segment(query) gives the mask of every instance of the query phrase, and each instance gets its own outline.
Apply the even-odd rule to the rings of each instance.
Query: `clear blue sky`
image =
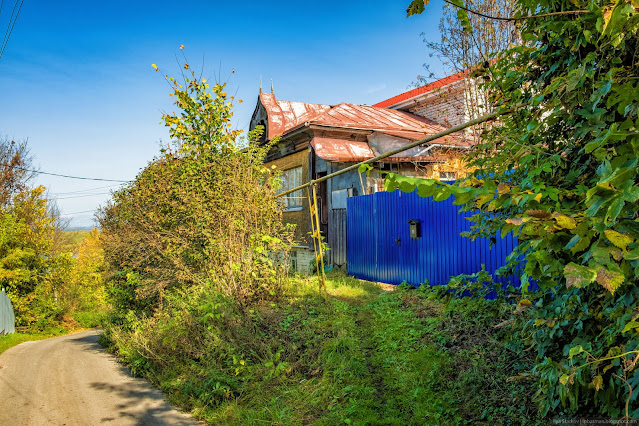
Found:
[[[235,70],[229,82],[230,91],[244,101],[235,111],[236,127],[247,128],[257,98],[260,75],[266,91],[273,79],[277,99],[332,104],[343,102],[371,104],[403,92],[422,71],[422,63],[431,61],[436,66],[436,59],[429,58],[419,33],[425,32],[429,39],[439,39],[438,26],[441,15],[441,1],[432,1],[423,15],[406,19],[404,12],[410,0],[370,1],[351,0],[307,2],[293,1],[264,2],[168,1],[76,1],[26,0],[0,63],[0,133],[18,140],[27,139],[40,170],[54,173],[112,179],[130,180],[156,155],[160,141],[169,139],[166,129],[159,125],[162,110],[171,108],[170,90],[160,74],[153,71],[150,64],[155,63],[166,73],[176,75],[179,70],[175,58],[182,43],[192,68],[204,65],[205,75],[212,80],[220,69],[224,80]],[[92,225],[92,210],[108,201],[109,183],[73,180],[41,175],[36,182],[47,187],[74,226]],[[14,1],[8,0],[0,16],[0,34],[4,35]]]

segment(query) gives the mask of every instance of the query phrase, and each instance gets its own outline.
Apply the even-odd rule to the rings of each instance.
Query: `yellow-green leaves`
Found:
[[[596,280],[597,276],[597,272],[590,268],[571,262],[565,266],[564,271],[564,276],[566,280],[566,287],[570,288],[571,287],[583,288],[591,283]]]
[[[560,229],[564,229],[571,230],[576,228],[577,224],[575,220],[571,217],[564,214],[555,211],[552,215],[556,222],[556,227]]]
[[[592,382],[591,384],[597,392],[598,391],[602,389],[603,389],[603,377],[600,375],[598,375],[594,377]]]
[[[599,284],[607,290],[612,294],[621,286],[625,279],[624,275],[621,272],[607,269],[603,267],[597,270],[596,276],[596,280],[598,284]]]
[[[571,359],[575,356],[584,352],[584,350],[582,346],[580,345],[573,347],[569,350],[569,359]]]
[[[634,241],[631,237],[613,230],[605,230],[604,232],[607,239],[611,242],[617,247],[623,250],[626,250],[627,246]]]
[[[622,331],[622,333],[625,333],[631,330],[637,330],[635,329],[639,328],[639,321],[635,320],[632,320],[626,324]]]
[[[425,9],[425,7],[429,2],[429,0],[413,0],[409,5],[406,11],[407,15],[407,17],[414,15],[423,13]]]
[[[472,27],[469,20],[468,14],[465,8],[464,4],[462,0],[451,0],[451,3],[457,7],[457,18],[461,25],[463,30],[468,33],[473,33]]]

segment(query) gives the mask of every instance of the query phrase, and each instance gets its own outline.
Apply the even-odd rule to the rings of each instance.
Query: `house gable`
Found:
[[[469,80],[467,73],[460,72],[450,76],[400,94],[375,104],[374,106],[404,111],[408,111],[431,120],[447,128],[462,124],[470,118],[466,104],[466,93]]]

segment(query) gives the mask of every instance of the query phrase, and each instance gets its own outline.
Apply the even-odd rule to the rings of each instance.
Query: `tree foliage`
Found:
[[[521,43],[519,31],[514,22],[507,20],[498,20],[487,18],[486,16],[504,17],[511,16],[515,9],[515,0],[471,0],[464,5],[482,14],[468,14],[457,6],[463,5],[460,0],[455,2],[443,2],[443,15],[439,24],[440,40],[429,39],[422,33],[423,40],[430,57],[435,57],[440,61],[446,75],[462,74],[463,92],[460,96],[464,104],[463,114],[466,119],[471,120],[493,111],[494,106],[490,101],[490,88],[481,84],[484,79],[494,78],[488,67],[501,53]],[[436,76],[431,63],[426,61],[423,66],[427,74],[418,76],[415,85],[428,86]],[[433,93],[445,102],[452,96],[457,96],[442,88],[434,88]],[[471,128],[468,134],[478,141],[481,133],[487,124],[483,123]]]
[[[181,81],[167,76],[178,113],[165,113],[163,118],[172,138],[172,143],[138,175],[136,179],[115,193],[111,202],[101,211],[100,221],[104,234],[104,250],[113,278],[112,296],[117,308],[150,314],[161,305],[167,291],[193,286],[206,287],[244,306],[256,298],[269,298],[278,294],[280,281],[287,269],[286,263],[279,262],[274,253],[285,255],[288,235],[281,222],[281,207],[274,197],[278,185],[274,175],[262,163],[268,147],[259,148],[252,144],[243,150],[237,146],[240,132],[231,128],[233,97],[226,93],[224,84],[209,85],[205,78],[199,78],[192,72]]]
[[[614,417],[639,415],[639,369],[635,368],[639,355],[639,188],[637,181],[639,150],[639,62],[639,4],[634,0],[607,2],[517,0],[514,17],[519,19],[523,44],[503,53],[489,71],[494,78],[485,84],[494,105],[502,110],[523,105],[493,124],[467,159],[476,170],[470,178],[452,185],[389,175],[387,189],[417,190],[420,195],[443,199],[454,196],[456,203],[475,211],[473,235],[516,233],[521,243],[511,257],[511,265],[519,262],[520,255],[526,259],[521,286],[525,293],[532,281],[540,287],[541,293],[525,295],[533,305],[515,316],[511,344],[520,350],[531,345],[537,350],[537,364],[532,372],[538,382],[538,401],[542,413],[603,414]]]
[[[31,187],[29,182],[33,175],[32,158],[25,142],[17,143],[1,136],[0,141],[0,287],[6,288],[15,310],[17,325],[24,326],[46,327],[67,319],[71,327],[75,324],[71,316],[81,311],[104,311],[104,298],[100,294],[102,278],[99,262],[85,262],[86,252],[94,252],[101,256],[97,248],[81,249],[77,259],[73,254],[74,244],[65,244],[66,236],[62,228],[63,224],[56,206],[46,198],[46,190],[43,186]],[[95,326],[99,324],[93,322],[85,325]],[[95,230],[91,235],[97,235]]]
[[[0,206],[5,206],[9,204],[13,195],[17,192],[26,190],[28,182],[32,176],[32,172],[29,171],[32,164],[32,159],[26,142],[18,142],[11,140],[5,136],[0,135]]]

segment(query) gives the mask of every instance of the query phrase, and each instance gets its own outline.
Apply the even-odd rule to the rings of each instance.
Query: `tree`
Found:
[[[31,156],[26,142],[16,142],[4,136],[0,135],[0,206],[5,206],[11,201],[11,197],[17,192],[25,190],[28,182],[34,174],[31,172],[33,156]]]
[[[439,59],[447,76],[461,72],[464,77],[463,99],[466,118],[471,120],[494,110],[488,87],[481,84],[484,78],[493,78],[487,65],[493,61],[503,52],[521,42],[518,28],[513,21],[490,19],[482,15],[502,17],[511,16],[515,9],[515,0],[471,0],[465,5],[482,14],[469,14],[467,20],[459,20],[457,14],[458,9],[453,3],[445,2],[443,6],[443,16],[439,25],[441,40],[434,41],[422,36],[430,55]],[[416,86],[428,85],[435,76],[430,63],[424,63],[426,76],[418,76]],[[479,143],[479,135],[487,124],[480,124],[471,128],[475,141]],[[448,93],[439,88],[434,91],[441,97],[447,97]]]
[[[262,163],[268,148],[251,144],[245,149],[238,148],[240,132],[231,129],[230,121],[233,96],[228,97],[224,84],[209,85],[205,78],[199,78],[192,72],[181,81],[165,76],[171,85],[178,113],[164,114],[163,118],[172,138],[172,143],[138,175],[134,181],[115,193],[112,200],[100,213],[105,255],[113,275],[112,293],[116,307],[149,313],[160,307],[166,293],[174,289],[206,286],[243,307],[257,298],[269,298],[279,294],[279,286],[288,266],[278,261],[272,254],[279,252],[285,255],[288,235],[281,222],[281,206],[275,198],[277,186],[274,175]]]
[[[13,303],[16,314],[16,320],[19,325],[27,325],[47,316],[53,305],[55,283],[49,280],[56,258],[52,252],[55,230],[55,220],[49,214],[47,200],[43,196],[45,190],[42,186],[29,190],[24,190],[14,194],[9,204],[0,208],[0,273],[0,287],[5,287]]]
[[[533,346],[537,351],[537,364],[531,373],[538,383],[537,397],[543,415],[563,408],[574,415],[639,416],[639,405],[632,398],[639,384],[639,317],[639,194],[638,177],[639,139],[639,69],[636,64],[639,47],[639,4],[635,1],[619,0],[601,3],[525,0],[517,0],[514,16],[506,18],[520,22],[523,45],[506,50],[490,68],[491,80],[484,86],[502,117],[482,136],[482,143],[467,160],[478,169],[467,179],[450,186],[433,181],[410,181],[420,194],[445,199],[454,194],[456,203],[475,211],[474,235],[516,233],[522,241],[510,259],[514,265],[522,255],[525,259],[521,306],[528,313],[515,315],[511,338],[515,347]],[[456,2],[461,23],[474,13],[471,6]],[[388,188],[397,188],[398,177],[389,175]],[[541,288],[539,293],[532,292],[531,281]]]
[[[424,38],[423,40],[431,56],[438,57],[448,74],[466,71],[493,59],[506,50],[520,43],[519,31],[513,21],[495,20],[476,14],[468,14],[468,24],[471,31],[466,31],[465,26],[457,17],[457,7],[450,3],[445,2],[443,6],[443,16],[439,25],[441,41],[434,41]],[[516,3],[512,0],[472,0],[466,3],[467,7],[486,15],[501,17],[507,17],[513,15]],[[424,67],[428,74],[427,76],[418,76],[418,84],[427,84],[427,80],[435,76],[431,69],[431,64],[425,63]]]

